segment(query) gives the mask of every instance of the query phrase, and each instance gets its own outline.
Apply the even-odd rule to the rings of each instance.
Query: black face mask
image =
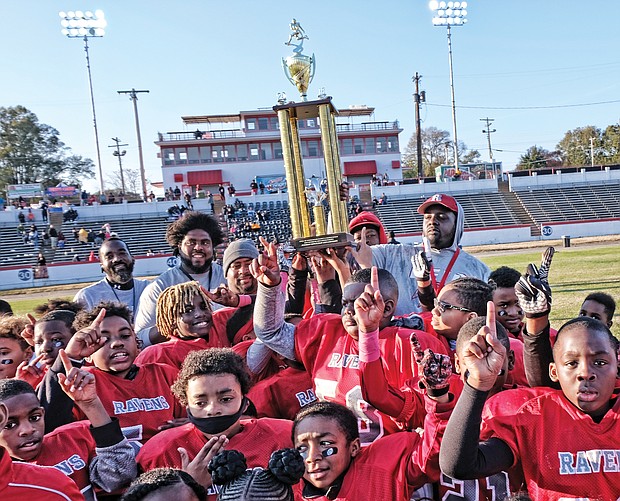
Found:
[[[246,397],[243,397],[239,411],[232,415],[227,415],[203,418],[193,416],[189,408],[187,408],[188,420],[202,432],[209,435],[217,435],[229,428],[238,421],[246,409],[248,401]]]

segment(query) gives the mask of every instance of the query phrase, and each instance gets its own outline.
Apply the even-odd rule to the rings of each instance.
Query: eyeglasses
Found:
[[[453,305],[444,301],[441,301],[436,298],[434,300],[434,306],[443,314],[446,310],[451,309],[460,311],[465,312],[472,312],[472,310],[461,306]]]

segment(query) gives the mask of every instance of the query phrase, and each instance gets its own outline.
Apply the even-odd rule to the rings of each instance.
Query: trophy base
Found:
[[[354,240],[352,235],[348,233],[333,233],[320,236],[304,237],[292,240],[292,244],[296,251],[301,253],[314,250],[322,250],[328,248],[337,248],[354,245]]]

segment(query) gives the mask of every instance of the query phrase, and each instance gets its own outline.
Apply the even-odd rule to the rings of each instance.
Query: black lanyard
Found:
[[[208,285],[206,289],[211,292],[211,285],[212,273],[213,269],[211,264],[211,266],[209,270]],[[187,277],[189,281],[198,281],[194,278],[188,273],[180,266],[179,267],[180,271]]]

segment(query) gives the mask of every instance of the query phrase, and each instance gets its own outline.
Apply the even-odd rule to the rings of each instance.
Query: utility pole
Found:
[[[118,157],[120,173],[121,183],[123,195],[125,198],[127,195],[127,190],[126,192],[124,177],[122,163],[122,156],[126,155],[126,150],[120,150],[120,147],[124,146],[128,146],[128,144],[120,144],[121,140],[117,137],[111,139],[116,142],[114,145],[110,145],[107,147],[116,148],[116,151],[113,152],[113,155]]]
[[[149,93],[149,90],[136,90],[132,88],[131,90],[121,91],[116,91],[120,94],[129,94],[130,98],[133,102],[136,129],[137,135],[137,139],[139,158],[141,180],[143,195],[143,200],[146,201],[147,194],[145,173],[142,149],[141,135],[140,130],[138,113],[137,104],[137,93]]]
[[[594,166],[594,138],[592,137],[589,138],[590,143],[591,159],[591,166]]]
[[[487,117],[485,118],[481,118],[480,121],[482,121],[486,123],[486,129],[483,129],[482,132],[487,135],[490,162],[493,163],[493,156],[491,144],[491,133],[497,132],[496,131],[496,129],[491,129],[491,125],[494,120]]]
[[[415,105],[416,142],[418,177],[423,177],[422,147],[421,134],[420,106],[420,102],[425,102],[425,91],[419,92],[419,80],[423,77],[416,72],[415,76],[413,78],[415,85],[414,101]]]

